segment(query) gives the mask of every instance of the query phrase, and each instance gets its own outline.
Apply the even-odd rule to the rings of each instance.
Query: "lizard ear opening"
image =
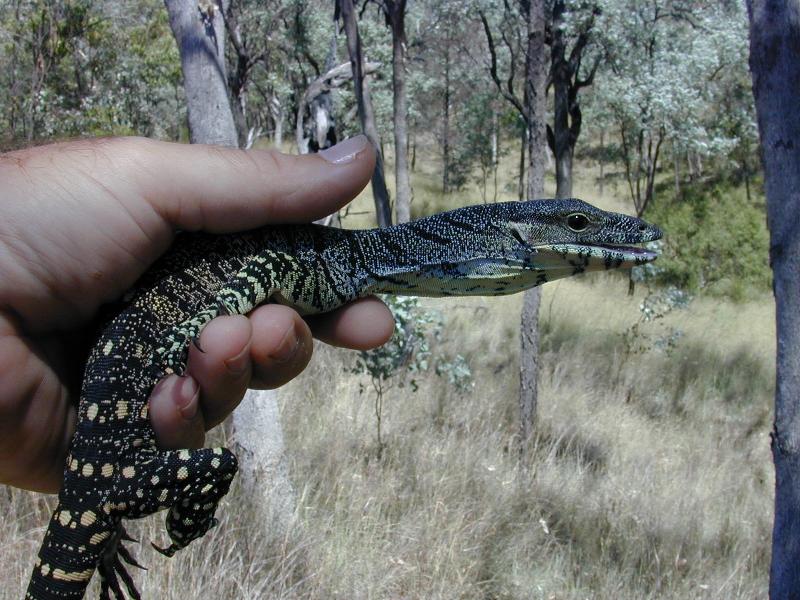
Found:
[[[529,244],[525,238],[524,234],[520,226],[515,223],[510,223],[510,232],[513,238],[522,245],[527,247]]]

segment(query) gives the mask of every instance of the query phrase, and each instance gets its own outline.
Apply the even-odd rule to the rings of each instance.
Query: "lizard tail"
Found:
[[[111,518],[98,509],[68,507],[60,501],[53,514],[32,573],[25,600],[58,600],[82,598],[95,570],[98,565],[108,565],[108,555],[116,555],[124,534],[118,521]],[[127,586],[129,578],[126,573],[122,578],[131,593],[131,598],[139,598],[131,584]]]

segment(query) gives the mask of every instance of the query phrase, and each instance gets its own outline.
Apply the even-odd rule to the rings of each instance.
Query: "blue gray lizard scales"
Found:
[[[88,356],[79,403],[78,420],[65,468],[63,485],[28,586],[27,599],[82,598],[95,569],[100,573],[102,598],[124,598],[123,586],[132,598],[140,597],[124,564],[139,566],[124,545],[123,518],[137,518],[167,509],[166,525],[172,544],[160,552],[170,556],[207,532],[215,523],[216,506],[227,492],[238,466],[232,453],[225,448],[167,451],[158,450],[148,416],[148,396],[164,373],[184,373],[188,348],[211,318],[224,314],[244,314],[266,301],[291,305],[303,315],[330,311],[360,297],[378,293],[429,296],[494,295],[513,293],[581,272],[630,267],[654,260],[656,254],[630,245],[660,238],[659,229],[633,217],[605,212],[576,199],[500,203],[467,207],[381,230],[350,231],[311,225],[272,226],[234,235],[178,234],[172,248],[146,273],[122,301],[121,307],[105,326]]]

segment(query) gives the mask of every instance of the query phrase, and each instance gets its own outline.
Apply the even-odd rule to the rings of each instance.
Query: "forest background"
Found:
[[[747,54],[747,17],[739,2],[598,0],[567,2],[548,2],[549,85],[548,118],[552,161],[548,166],[547,195],[566,190],[604,208],[641,214],[667,231],[657,264],[630,277],[613,274],[545,286],[542,300],[540,394],[534,441],[523,469],[516,451],[520,298],[395,303],[400,339],[386,354],[359,355],[319,348],[312,369],[280,395],[290,473],[298,497],[294,528],[277,539],[248,516],[247,501],[233,492],[220,512],[222,527],[173,561],[159,560],[145,543],[164,535],[160,518],[146,520],[134,535],[145,542],[137,553],[151,570],[138,581],[145,596],[320,598],[766,598],[773,483],[768,436],[774,387],[774,311],[769,293],[768,240]],[[189,140],[180,58],[163,3],[151,2],[2,1],[0,36],[0,135],[5,149],[77,136],[136,135],[179,141]],[[515,102],[523,98],[524,2],[410,2],[405,17],[406,140],[412,218],[461,205],[519,198],[525,194],[525,123]],[[322,99],[308,91],[349,58],[330,2],[231,0],[227,13],[230,98],[241,145],[307,151],[360,131],[351,82],[346,76]],[[52,505],[44,498],[4,487],[0,598],[20,596]],[[395,166],[391,29],[379,2],[361,6],[359,23],[377,129],[389,174]],[[375,225],[369,190],[340,215],[344,227]]]

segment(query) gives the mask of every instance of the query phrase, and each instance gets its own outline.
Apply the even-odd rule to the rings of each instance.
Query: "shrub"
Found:
[[[769,238],[766,223],[763,195],[749,200],[743,190],[721,182],[710,185],[696,184],[685,189],[681,198],[667,200],[662,194],[645,216],[660,225],[665,233],[662,255],[658,262],[660,269],[659,279],[665,284],[674,285],[692,292],[703,292],[739,300],[768,290],[772,282],[768,261]]]

